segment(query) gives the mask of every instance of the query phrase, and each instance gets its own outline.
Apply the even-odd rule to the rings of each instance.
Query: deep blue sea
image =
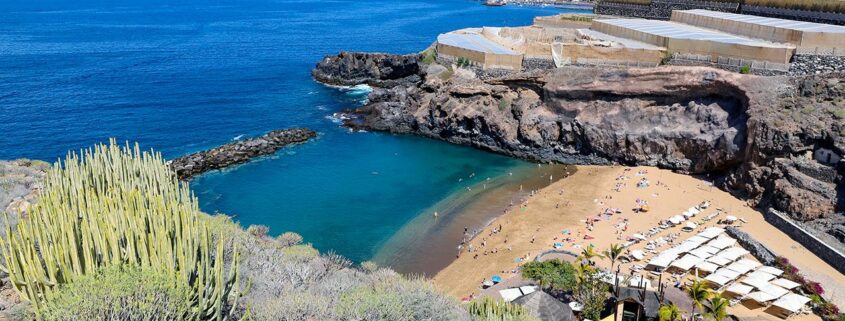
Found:
[[[339,90],[316,84],[308,71],[324,56],[343,50],[405,53],[424,50],[440,33],[465,27],[529,25],[533,16],[556,14],[563,9],[534,7],[487,7],[474,0],[394,0],[302,1],[235,0],[33,1],[0,0],[0,160],[24,157],[53,161],[70,150],[84,148],[112,137],[135,142],[173,157],[281,128],[304,125],[320,132],[318,140],[280,151],[277,155],[221,172],[207,174],[191,182],[204,210],[229,214],[244,225],[265,224],[273,234],[295,230],[321,251],[334,251],[357,261],[368,260],[404,225],[456,192],[487,178],[496,178],[534,165],[477,150],[419,138],[376,133],[350,133],[329,117],[333,112],[359,105],[366,93]]]

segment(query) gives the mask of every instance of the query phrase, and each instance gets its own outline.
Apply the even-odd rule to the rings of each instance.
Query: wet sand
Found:
[[[373,259],[378,265],[389,266],[400,273],[432,276],[455,260],[462,242],[469,239],[506,211],[513,203],[514,207],[530,195],[531,191],[538,191],[563,178],[576,170],[574,166],[560,165],[543,165],[526,167],[492,179],[468,177],[457,183],[465,189],[454,194],[423,211],[401,229],[383,245]],[[466,227],[468,234],[463,233]]]
[[[611,167],[579,166],[576,174],[553,184],[528,200],[527,207],[506,213],[491,224],[471,243],[481,251],[463,255],[433,277],[436,284],[457,298],[479,293],[481,281],[497,274],[505,278],[513,276],[520,259],[531,260],[540,252],[552,249],[556,241],[564,244],[560,250],[578,252],[592,243],[600,252],[614,243],[622,244],[634,233],[644,232],[658,223],[706,200],[713,204],[704,215],[723,209],[718,219],[731,214],[748,222],[738,226],[778,254],[786,257],[810,279],[822,282],[828,290],[827,298],[842,306],[843,294],[830,290],[845,287],[845,276],[823,261],[763,219],[762,213],[749,207],[742,201],[698,178],[649,167],[626,168]],[[598,216],[605,208],[619,208],[623,212],[595,222],[590,232],[585,220]],[[632,211],[638,199],[646,201],[651,209],[646,213],[636,213]],[[694,235],[675,227],[664,233],[680,233],[679,241]],[[753,310],[761,320],[776,318],[757,310]],[[649,181],[649,187],[640,188],[636,186],[643,177]],[[622,273],[630,273],[630,268],[635,262],[622,266]],[[598,260],[599,266],[610,267],[608,260]],[[695,230],[715,225],[715,219]],[[491,233],[501,223],[502,232]],[[641,243],[630,248],[642,249],[646,244]],[[627,230],[622,231],[625,219],[627,219]],[[802,316],[801,319],[813,319],[815,316]],[[573,242],[562,241],[567,237],[573,238]],[[590,235],[594,239],[584,240],[585,235]],[[567,229],[570,235],[562,234]]]

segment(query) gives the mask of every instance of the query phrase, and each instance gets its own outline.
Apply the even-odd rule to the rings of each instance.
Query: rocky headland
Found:
[[[253,158],[270,154],[285,146],[304,142],[317,136],[315,131],[303,128],[295,128],[272,131],[259,137],[242,140],[220,146],[213,149],[186,155],[169,161],[170,166],[180,179],[184,180],[196,175],[209,171],[223,168],[233,165],[244,163]]]
[[[346,123],[349,127],[419,135],[474,147],[529,160],[570,164],[615,164],[656,166],[690,174],[707,175],[719,187],[730,192],[762,210],[773,208],[814,229],[823,237],[845,241],[841,222],[845,208],[845,163],[840,159],[845,153],[845,74],[835,73],[796,77],[758,77],[702,67],[665,67],[646,69],[581,68],[577,67],[519,73],[483,80],[460,68],[424,64],[420,61],[397,56],[389,59],[393,63],[400,61],[417,66],[391,67],[403,70],[420,70],[417,83],[378,87],[370,94],[368,106],[348,111],[352,117]],[[343,79],[344,75],[385,74],[371,70],[355,71],[358,66],[379,66],[371,54],[345,53],[341,56],[325,58],[317,68],[326,71],[329,64],[345,72],[326,78]],[[374,81],[359,77],[346,84],[366,83],[373,85]],[[417,78],[403,74],[404,80]],[[382,77],[379,82],[390,83]]]

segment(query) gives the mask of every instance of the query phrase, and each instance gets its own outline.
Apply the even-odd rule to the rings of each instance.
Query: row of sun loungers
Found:
[[[761,305],[774,308],[779,316],[786,317],[801,311],[810,300],[805,296],[791,292],[800,284],[780,277],[784,272],[774,267],[764,266],[756,261],[745,258],[750,252],[736,245],[738,241],[724,234],[724,228],[710,227],[670,249],[663,252],[649,261],[646,269],[661,271],[686,273],[693,272],[698,276],[706,275],[703,279],[714,288],[734,296],[734,303],[744,300],[751,300]]]

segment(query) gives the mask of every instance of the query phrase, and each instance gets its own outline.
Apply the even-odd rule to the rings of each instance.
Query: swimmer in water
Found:
[[[438,216],[438,212],[435,211],[433,215],[436,219]]]

